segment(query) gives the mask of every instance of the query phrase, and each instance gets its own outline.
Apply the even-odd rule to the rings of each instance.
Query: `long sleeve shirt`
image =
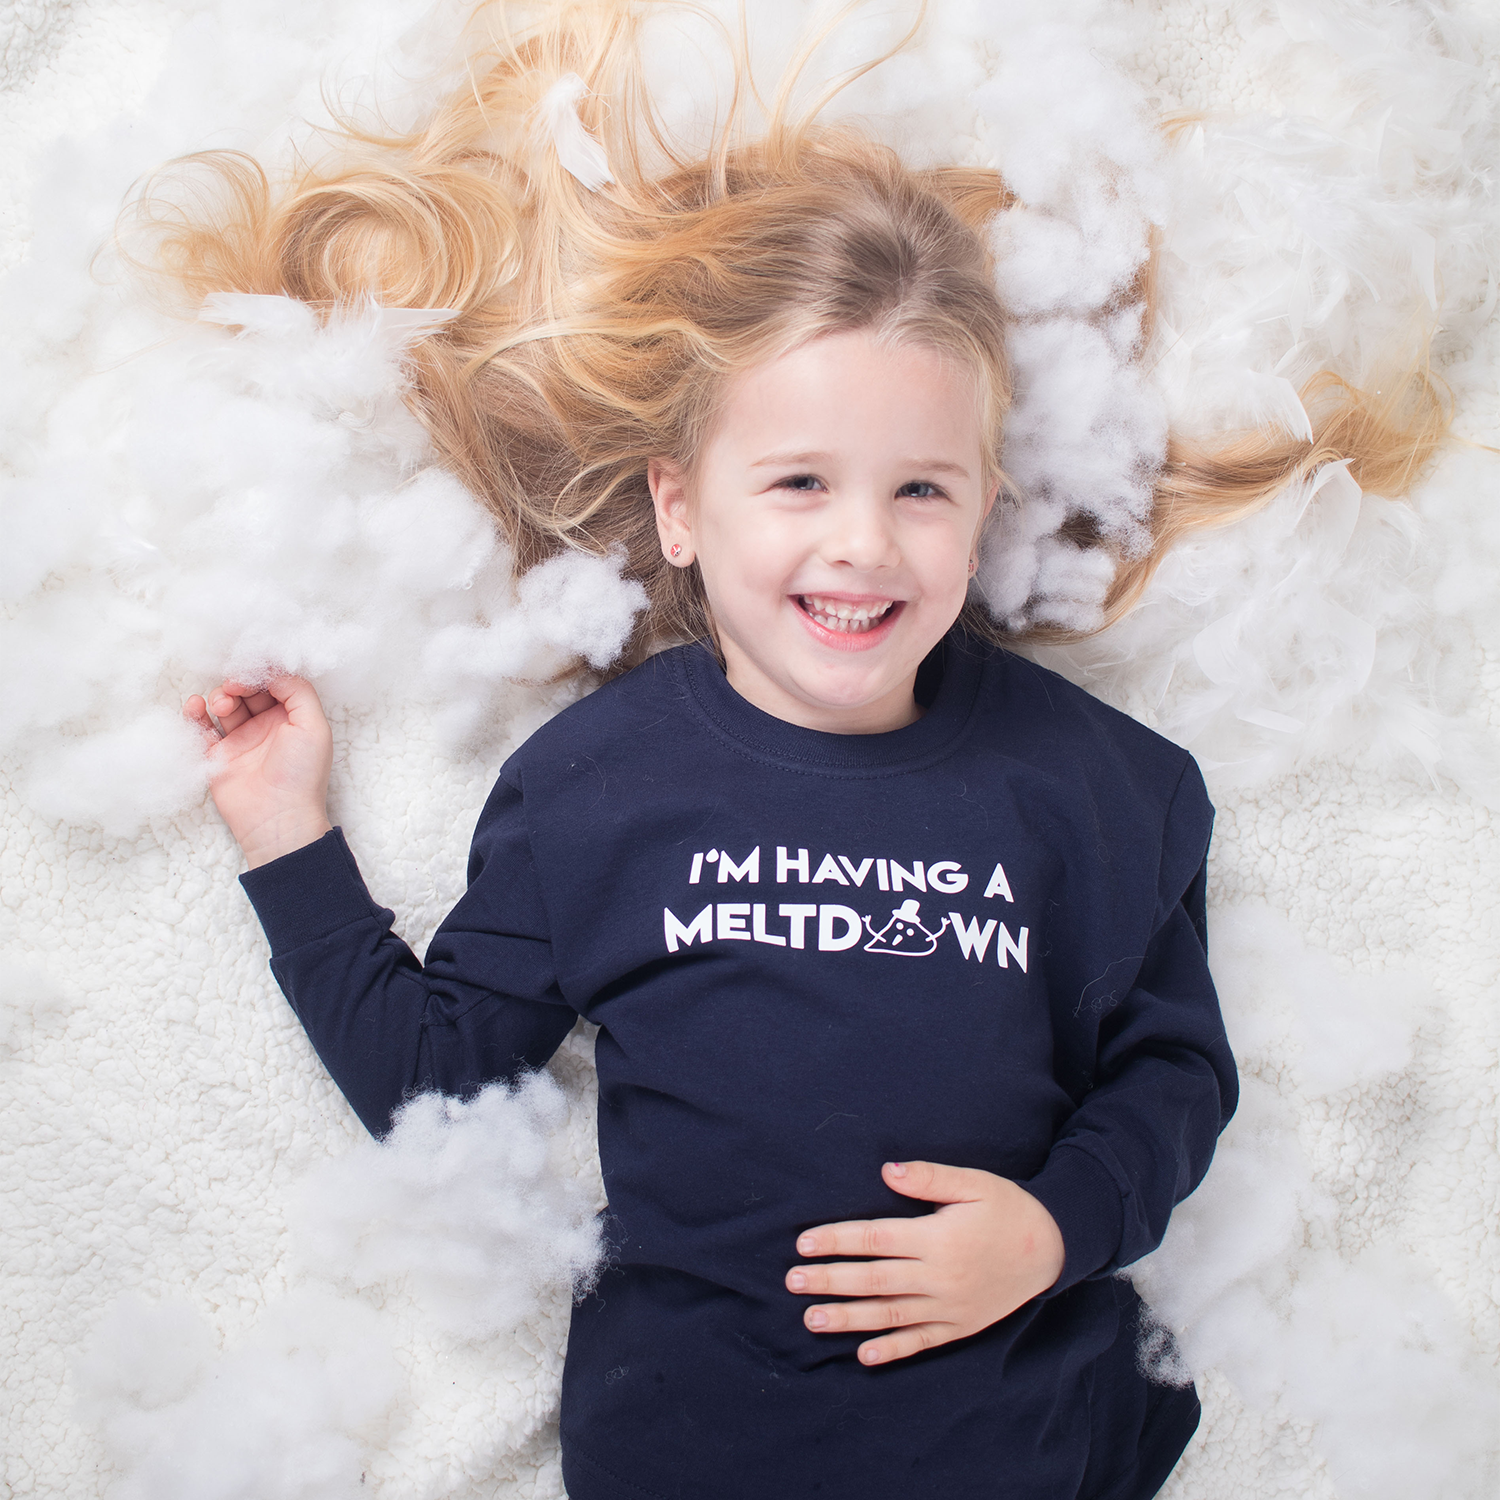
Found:
[[[607,1196],[608,1268],[574,1313],[563,1382],[564,1473],[572,1500],[762,1500],[766,1497],[1137,1500],[1156,1491],[1197,1422],[1195,1394],[1147,1384],[1133,1356],[1139,1305],[1117,1271],[1158,1244],[1173,1206],[1199,1182],[1236,1100],[1236,1078],[1205,956],[1205,864],[1213,811],[1190,755],[1050,672],[952,632],[918,677],[923,717],[884,735],[829,735],[772,718],[738,696],[701,643],[663,653],[560,713],[507,761],[474,833],[467,890],[419,962],[369,894],[339,833],[242,877],[271,941],[274,972],[331,1074],[370,1130],[382,1134],[402,1100],[426,1088],[461,1094],[544,1064],[581,1015],[598,1026],[599,1152]],[[881,1163],[915,1158],[982,1169],[1020,1181],[1057,1220],[1067,1257],[1057,1284],[984,1332],[887,1366],[864,1367],[854,1355],[865,1334],[813,1334],[784,1283],[800,1230],[824,1223],[931,1211],[884,1187]]]

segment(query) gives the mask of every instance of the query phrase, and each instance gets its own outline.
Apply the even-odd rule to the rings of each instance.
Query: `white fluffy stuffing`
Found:
[[[367,1143],[315,1171],[301,1186],[291,1220],[308,1270],[359,1289],[402,1281],[426,1320],[446,1333],[477,1343],[502,1336],[513,1330],[554,1288],[588,1285],[601,1245],[591,1192],[561,1172],[565,1165],[552,1138],[564,1127],[569,1101],[547,1074],[538,1072],[513,1091],[492,1085],[468,1103],[429,1093],[407,1103],[385,1141]]]
[[[1141,326],[1119,312],[1149,253],[1151,235],[1164,219],[1167,196],[1166,160],[1139,90],[1116,64],[1127,34],[1114,7],[1077,0],[1063,7],[1037,7],[999,49],[998,66],[976,95],[982,137],[1023,205],[998,217],[993,234],[1000,288],[1018,319],[1009,347],[1018,392],[1002,461],[1021,505],[998,509],[979,580],[992,610],[1018,627],[1032,621],[1082,630],[1097,627],[1111,574],[1099,557],[1053,536],[1063,521],[1084,515],[1129,557],[1149,549],[1150,475],[1165,455],[1166,419],[1159,395],[1144,381],[1137,358]]]
[[[618,653],[645,598],[640,585],[621,579],[619,559],[560,556],[517,583],[487,513],[448,473],[432,465],[424,434],[403,403],[402,350],[443,312],[416,319],[374,307],[322,326],[308,308],[285,298],[217,295],[205,310],[205,324],[82,382],[67,397],[66,422],[113,435],[84,458],[70,440],[45,449],[14,497],[23,545],[9,560],[9,648],[19,666],[0,721],[4,746],[33,768],[29,799],[45,815],[96,820],[111,832],[130,833],[145,816],[175,812],[202,787],[201,754],[175,713],[152,705],[169,675],[206,684],[225,674],[259,682],[277,668],[316,676],[331,702],[369,701],[376,692],[462,706],[449,714],[457,735],[482,726],[505,679],[549,677],[577,654],[602,667]],[[45,516],[59,487],[72,503],[65,527],[48,527]]]
[[[1360,1160],[1353,1142],[1338,1165],[1343,1185],[1314,1169],[1309,1112],[1326,1118],[1335,1100],[1386,1087],[1410,1099],[1416,1080],[1406,1077],[1419,1027],[1437,1024],[1435,999],[1413,974],[1346,975],[1325,955],[1309,950],[1288,923],[1261,902],[1245,902],[1215,911],[1214,956],[1226,1024],[1242,1071],[1244,1095],[1204,1185],[1175,1212],[1163,1246],[1132,1269],[1133,1280],[1176,1340],[1159,1375],[1176,1383],[1193,1370],[1218,1369],[1252,1401],[1281,1407],[1310,1426],[1340,1494],[1383,1500],[1482,1500],[1500,1477],[1492,1435],[1500,1429],[1500,1378],[1466,1331],[1451,1302],[1433,1288],[1419,1258],[1381,1240],[1350,1244],[1337,1189],[1356,1195],[1376,1164]],[[1423,1123],[1408,1113],[1407,1129],[1420,1133]],[[1147,1339],[1147,1357],[1164,1346]]]
[[[427,1481],[419,1491],[393,1487],[392,1493],[448,1494],[461,1464],[430,1451],[432,1423],[454,1435],[481,1477],[534,1433],[557,1397],[556,1359],[527,1386],[508,1382],[488,1351],[546,1340],[576,1291],[587,1287],[600,1251],[595,1184],[573,1175],[564,1145],[569,1099],[549,1075],[539,1073],[511,1091],[494,1085],[468,1103],[426,1094],[405,1105],[386,1140],[365,1142],[307,1173],[290,1202],[293,1286],[269,1304],[248,1337],[221,1351],[202,1316],[178,1297],[153,1306],[130,1294],[111,1307],[75,1368],[82,1413],[99,1428],[121,1477],[109,1493],[117,1500],[336,1500],[361,1495],[371,1477]],[[454,1409],[455,1373],[467,1376],[464,1404]]]
[[[0,1310],[11,1404],[0,1488],[49,1500],[560,1497],[554,1418],[570,1292],[596,1254],[592,1079],[582,1032],[522,1091],[413,1103],[386,1144],[365,1141],[273,986],[228,839],[205,803],[201,747],[177,706],[222,677],[288,667],[315,675],[339,737],[332,800],[377,893],[418,948],[462,888],[464,847],[502,755],[569,696],[539,686],[571,655],[605,667],[644,601],[615,558],[561,557],[518,579],[482,508],[438,468],[404,403],[403,351],[444,313],[356,309],[325,327],[287,298],[212,297],[196,325],[162,317],[99,249],[131,180],[181,151],[228,144],[271,156],[315,144],[321,89],[407,120],[462,63],[461,0],[323,0],[271,8],[204,0],[22,0],[0,24],[7,171],[0,174],[3,619],[7,842],[0,854],[0,1151],[6,1163]],[[1166,1499],[1476,1497],[1496,1493],[1500,1062],[1494,995],[1500,939],[1495,731],[1500,727],[1500,524],[1493,457],[1475,445],[1449,454],[1409,506],[1365,493],[1335,464],[1240,525],[1181,546],[1125,623],[1042,658],[1195,751],[1221,810],[1212,878],[1213,954],[1245,1097],[1206,1181],[1134,1276],[1156,1310],[1142,1354],[1165,1379],[1197,1378],[1206,1416]],[[1081,517],[1128,554],[1144,545],[1149,476],[1168,434],[1263,422],[1305,431],[1298,387],[1323,366],[1363,380],[1437,313],[1435,352],[1465,438],[1498,442],[1494,192],[1500,24],[1478,0],[939,0],[911,49],[857,82],[834,108],[870,121],[914,160],[996,165],[1024,200],[993,231],[1018,387],[1005,461],[1014,487],[986,539],[979,588],[1003,618],[1084,628],[1097,621],[1113,565],[1058,531]],[[669,126],[691,140],[725,90],[711,19],[652,20],[653,89]],[[824,41],[801,86],[803,96],[901,37],[911,8],[868,4]],[[769,80],[817,8],[804,0],[752,5],[752,53]],[[1162,316],[1147,346],[1126,297],[1154,236],[1162,247]]]

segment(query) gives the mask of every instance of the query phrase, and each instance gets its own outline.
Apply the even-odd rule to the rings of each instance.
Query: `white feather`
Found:
[[[416,308],[380,306],[373,309],[378,326],[382,331],[408,339],[414,339],[436,330],[458,316],[459,308]]]
[[[198,314],[198,321],[229,327],[238,327],[246,332],[278,335],[308,335],[316,329],[318,321],[315,311],[306,303],[287,296],[228,292],[215,292],[207,295]]]
[[[596,191],[603,185],[614,181],[605,152],[599,142],[585,129],[577,113],[577,101],[587,93],[587,87],[580,75],[569,73],[559,78],[544,96],[538,108],[541,118],[549,132],[561,165],[590,191]]]
[[[320,325],[315,311],[303,301],[282,295],[219,292],[207,294],[198,314],[198,321],[229,327],[236,327],[247,333],[306,337]],[[458,308],[415,308],[382,306],[372,300],[353,315],[362,313],[375,331],[396,335],[399,341],[414,340],[458,317]]]

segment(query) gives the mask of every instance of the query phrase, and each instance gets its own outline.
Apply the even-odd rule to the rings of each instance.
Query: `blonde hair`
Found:
[[[623,546],[627,571],[645,585],[650,604],[625,655],[627,664],[667,641],[712,634],[697,568],[675,568],[662,557],[645,472],[652,457],[691,467],[729,381],[739,372],[826,333],[857,330],[933,348],[975,376],[990,485],[1003,480],[999,453],[1012,384],[1004,352],[1006,315],[996,295],[984,225],[1016,200],[996,172],[956,167],[914,170],[857,130],[818,125],[816,107],[796,116],[789,104],[796,68],[783,83],[759,140],[742,138],[749,82],[738,52],[735,93],[710,150],[686,158],[663,130],[641,81],[641,4],[612,0],[532,6],[529,22],[504,1],[478,8],[494,23],[489,46],[470,63],[470,79],[412,133],[383,137],[348,126],[338,158],[274,185],[256,161],[236,153],[204,153],[174,165],[207,171],[211,190],[182,208],[159,178],[139,198],[135,221],[153,233],[153,260],[194,297],[225,290],[289,295],[328,311],[368,296],[392,306],[453,308],[456,316],[414,348],[412,401],[444,462],[489,506],[523,569],[568,546],[596,552]],[[1238,518],[1329,458],[1347,458],[1356,481],[1390,495],[1404,492],[1445,431],[1441,403],[1424,370],[1410,371],[1379,404],[1328,374],[1308,388],[1314,442],[1258,430],[1211,444],[1173,438],[1156,483],[1150,554],[1120,560],[1104,612],[1113,621],[1136,600],[1165,549],[1187,530]],[[567,171],[540,119],[549,90],[571,73],[583,80],[578,120],[601,145],[614,180],[593,192]],[[999,640],[999,624],[972,598],[962,617],[969,630]],[[1130,294],[1151,313],[1154,263]],[[1079,546],[1103,545],[1085,521],[1064,530]]]

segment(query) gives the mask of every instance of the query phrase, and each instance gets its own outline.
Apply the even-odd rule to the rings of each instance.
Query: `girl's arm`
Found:
[[[1238,1077],[1207,959],[1207,848],[1213,813],[1197,764],[1188,758],[1167,813],[1159,872],[1156,922],[1132,984],[1116,998],[1101,996],[1089,1087],[1061,1129],[1043,1171],[1024,1185],[1052,1212],[1068,1244],[1067,1262],[1054,1293],[1087,1277],[1110,1274],[1157,1248],[1173,1208],[1197,1186],[1208,1169],[1218,1136],[1238,1106]]]
[[[1106,1010],[1091,1051],[1091,1084],[1062,1125],[1042,1172],[1020,1184],[983,1171],[927,1162],[887,1163],[882,1176],[892,1190],[943,1206],[928,1216],[819,1225],[798,1237],[798,1255],[878,1257],[857,1262],[794,1266],[785,1283],[794,1293],[864,1299],[810,1306],[804,1318],[818,1332],[894,1330],[859,1346],[866,1363],[895,1360],[982,1329],[1036,1295],[1055,1296],[1083,1279],[1111,1273],[1157,1247],[1172,1210],[1200,1182],[1237,1100],[1237,1077],[1207,963],[1205,929],[1206,849],[1212,814],[1196,765],[1188,761],[1167,816],[1155,927],[1131,987]],[[1057,1020],[1060,1034],[1080,1019],[1067,1005]]]
[[[323,805],[332,740],[314,690],[299,678],[281,678],[260,694],[230,683],[209,698],[227,733],[213,751],[213,794],[252,867],[241,879],[271,942],[273,972],[329,1072],[369,1130],[381,1136],[404,1100],[429,1088],[460,1095],[544,1064],[577,1020],[555,985],[546,920],[531,879],[531,851],[518,792],[502,779],[492,794],[475,832],[468,891],[435,934],[424,965],[390,929],[394,915],[373,901],[339,830],[330,828]],[[210,729],[201,698],[186,706],[194,721]]]

